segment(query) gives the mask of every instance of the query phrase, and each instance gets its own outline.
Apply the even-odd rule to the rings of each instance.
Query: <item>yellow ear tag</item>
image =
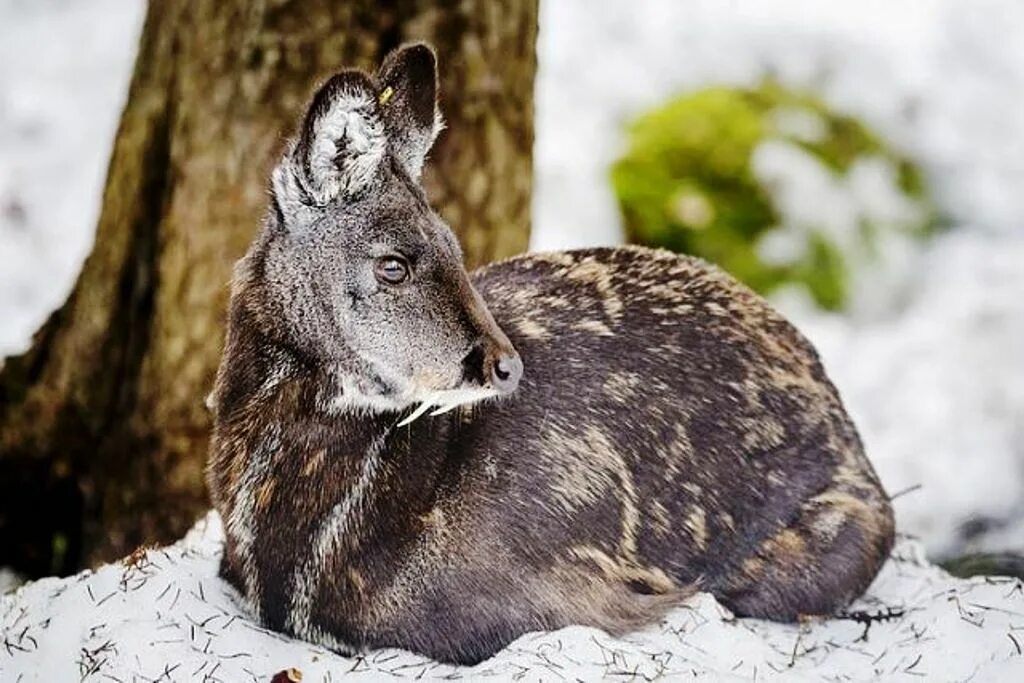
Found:
[[[379,99],[379,104],[384,107],[390,100],[394,94],[393,88],[389,86],[380,94]]]

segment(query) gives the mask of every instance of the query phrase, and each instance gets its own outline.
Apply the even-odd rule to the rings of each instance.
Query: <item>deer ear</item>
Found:
[[[428,152],[443,127],[443,122],[438,105],[438,82],[436,58],[432,48],[425,44],[420,43],[402,47],[388,54],[378,72],[377,79],[380,89],[380,103],[392,152],[412,178],[419,179]]]
[[[334,76],[316,93],[305,116],[299,136],[274,172],[273,181],[276,198],[286,203],[298,202],[307,206],[324,206],[339,197],[343,199],[358,193],[369,185],[374,178],[386,152],[385,126],[380,110],[377,90],[367,75],[356,71],[344,71]]]

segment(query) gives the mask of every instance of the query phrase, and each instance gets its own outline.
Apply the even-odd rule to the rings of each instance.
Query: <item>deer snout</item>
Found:
[[[463,381],[473,382],[485,387],[490,387],[502,394],[511,393],[517,388],[523,374],[523,363],[521,357],[502,334],[503,342],[490,338],[483,338],[474,345],[463,361]]]
[[[469,373],[478,377],[480,382],[491,387],[502,394],[511,393],[517,388],[523,374],[524,365],[520,356],[508,338],[492,316],[486,305],[475,289],[466,281],[466,290],[469,316],[479,335],[478,341],[464,362],[464,366]]]
[[[501,393],[505,394],[510,393],[516,389],[522,376],[523,370],[523,363],[517,352],[512,350],[503,353],[496,358],[492,365],[490,375],[492,386]]]
[[[464,378],[469,381],[479,382],[482,386],[492,388],[502,394],[511,393],[517,388],[523,374],[523,363],[520,356],[499,328],[495,328],[497,335],[481,337],[463,361]]]

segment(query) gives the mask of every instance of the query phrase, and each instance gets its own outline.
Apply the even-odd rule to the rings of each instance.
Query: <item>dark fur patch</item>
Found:
[[[525,361],[526,373],[518,392],[508,398],[395,428],[400,413],[361,417],[324,412],[314,398],[329,389],[329,378],[253,329],[244,291],[236,294],[229,342],[217,391],[219,402],[209,481],[230,533],[223,575],[243,591],[252,586],[266,624],[345,649],[403,646],[443,660],[473,662],[486,657],[525,631],[580,623],[620,633],[654,622],[701,584],[740,614],[786,620],[838,610],[868,585],[893,542],[891,509],[841,403],[809,345],[760,299],[723,274],[695,260],[634,249],[609,249],[515,259],[480,270],[473,278],[488,306]],[[252,559],[233,552],[239,475],[269,430],[279,435],[281,451],[248,494],[253,497]],[[293,622],[295,580],[307,562],[322,563],[305,631]],[[323,524],[361,486],[341,536],[323,558]],[[273,371],[284,377],[272,392],[260,393],[260,379]],[[547,336],[523,334],[515,323],[527,315]],[[381,459],[371,481],[359,483],[368,457]],[[669,318],[653,309],[678,309]]]
[[[841,402],[810,345],[760,298],[722,272],[695,259],[630,247],[523,256],[466,274],[455,236],[429,206],[417,178],[439,128],[435,55],[420,44],[392,54],[375,77],[346,70],[317,92],[299,133],[273,174],[274,199],[263,230],[235,271],[224,354],[211,402],[215,420],[207,480],[228,534],[221,575],[241,591],[265,625],[345,652],[400,646],[445,661],[471,663],[484,659],[525,632],[582,623],[619,634],[652,624],[699,588],[709,590],[740,614],[782,619],[836,611],[868,585],[893,543],[892,511]],[[452,411],[398,427],[415,402],[444,394]],[[381,281],[375,268],[382,258],[406,261],[409,277],[400,284]],[[455,408],[459,399],[499,395],[498,399]]]

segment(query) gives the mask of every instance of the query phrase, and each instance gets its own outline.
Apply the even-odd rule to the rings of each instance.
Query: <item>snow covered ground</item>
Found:
[[[928,247],[904,256],[902,286],[890,287],[886,279],[868,283],[869,295],[883,302],[869,316],[841,317],[820,314],[798,298],[781,297],[779,303],[817,344],[862,431],[870,454],[890,492],[921,486],[896,500],[900,529],[920,536],[934,557],[975,549],[1024,549],[1024,191],[1024,4],[1010,0],[984,0],[967,6],[956,0],[861,0],[823,3],[811,0],[594,2],[590,0],[542,1],[538,85],[534,249],[614,242],[621,236],[606,170],[620,148],[622,126],[631,116],[679,91],[711,83],[750,84],[768,72],[791,84],[816,87],[835,106],[863,117],[926,169],[936,200],[955,227]],[[69,291],[93,233],[106,161],[130,70],[143,8],[140,0],[0,0],[0,321],[0,356],[26,348],[31,333]]]
[[[1014,579],[955,580],[921,560],[920,547],[910,541],[900,545],[867,595],[854,607],[877,614],[891,607],[902,613],[894,619],[865,626],[849,619],[790,625],[735,619],[709,595],[703,593],[671,613],[663,623],[619,640],[589,628],[573,627],[554,632],[525,635],[491,659],[471,669],[442,665],[404,651],[384,650],[349,658],[264,630],[248,619],[235,594],[216,575],[224,534],[215,512],[176,545],[72,577],[33,582],[0,602],[0,681],[249,681],[267,683],[274,674],[295,667],[306,681],[333,681],[348,674],[370,680],[408,679],[565,681],[570,680],[677,680],[681,679],[818,681],[901,680],[987,681],[1024,679],[1024,582]]]

